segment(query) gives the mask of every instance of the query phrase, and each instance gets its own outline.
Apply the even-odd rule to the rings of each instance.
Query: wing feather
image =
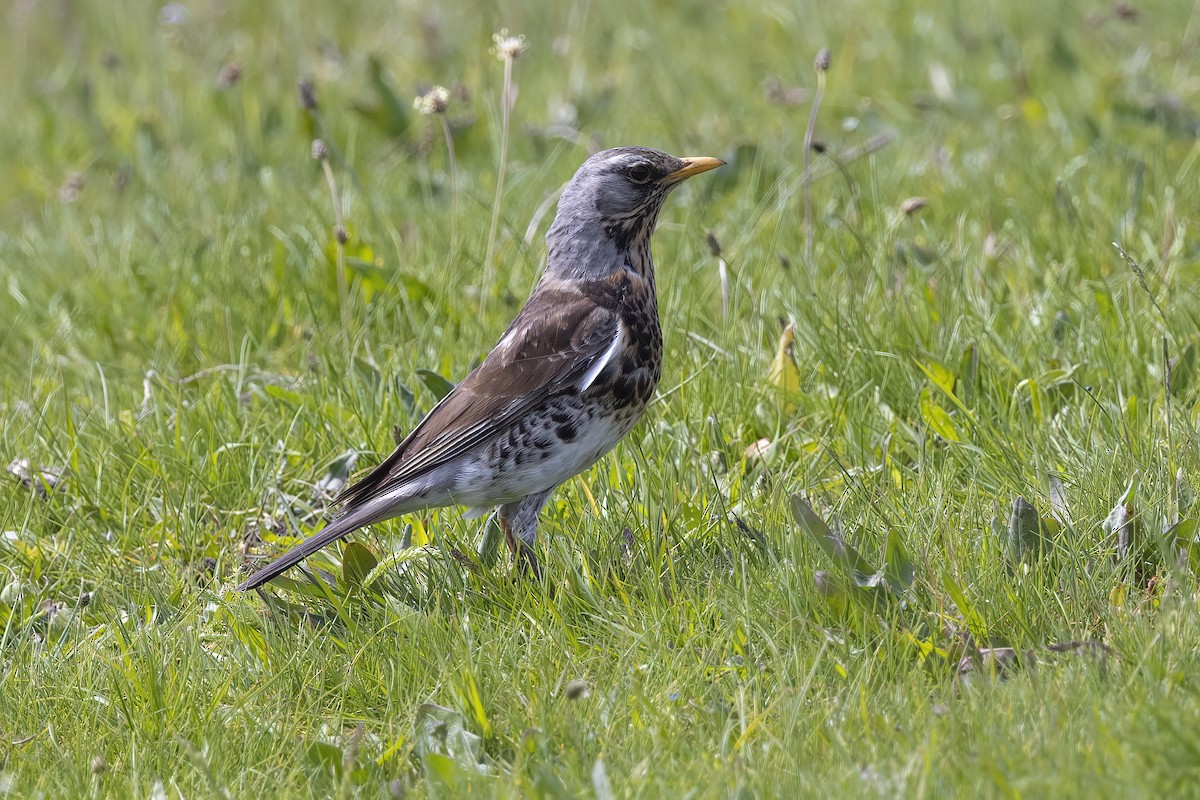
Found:
[[[620,316],[575,288],[545,286],[536,291],[482,364],[446,395],[386,460],[360,481],[347,488],[339,499],[352,506],[389,491],[457,458],[504,431],[556,394],[586,391],[618,351],[624,336]]]

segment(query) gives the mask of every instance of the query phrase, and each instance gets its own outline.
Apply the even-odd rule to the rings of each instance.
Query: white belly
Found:
[[[638,421],[633,414],[595,418],[579,426],[576,438],[570,442],[563,442],[554,437],[549,447],[530,450],[519,464],[510,460],[498,471],[488,455],[488,448],[482,448],[474,457],[467,460],[455,481],[452,494],[455,503],[481,508],[489,508],[511,502],[552,488],[588,468],[611,449]],[[551,430],[546,436],[555,437]]]

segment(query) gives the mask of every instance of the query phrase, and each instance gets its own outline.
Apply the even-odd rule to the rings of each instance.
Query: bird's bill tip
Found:
[[[727,163],[719,158],[705,157],[687,157],[680,159],[683,163],[683,167],[665,176],[663,182],[667,184],[674,184],[698,174],[723,166]]]

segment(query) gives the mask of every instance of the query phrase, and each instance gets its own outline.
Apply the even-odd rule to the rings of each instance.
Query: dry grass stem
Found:
[[[348,330],[349,323],[348,315],[349,311],[348,288],[345,259],[345,246],[349,236],[344,224],[341,200],[338,192],[336,180],[330,162],[328,148],[323,140],[317,138],[312,145],[312,156],[320,162],[329,189],[334,216],[334,225],[332,231],[334,239],[339,312],[343,331]]]
[[[512,83],[513,63],[527,48],[523,37],[519,36],[509,37],[507,29],[503,29],[493,36],[495,54],[504,64],[503,84],[501,100],[501,139],[495,191],[484,262],[484,286],[481,295],[481,302],[486,302],[485,298],[490,294],[494,266],[493,261],[506,173],[509,141],[510,117],[515,100]]]
[[[804,181],[805,249],[805,257],[811,271],[812,266],[813,244],[814,233],[812,215],[810,160],[815,125],[825,89],[825,74],[830,64],[830,52],[828,48],[822,48],[815,59],[814,66],[817,76],[817,87],[813,97],[803,143]]]

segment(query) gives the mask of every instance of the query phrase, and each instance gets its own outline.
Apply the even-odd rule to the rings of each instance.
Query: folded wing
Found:
[[[340,498],[349,509],[409,482],[453,460],[508,429],[516,421],[541,407],[556,394],[584,392],[618,352],[623,330],[619,316],[584,296],[577,289],[544,287],[533,295],[484,362],[457,385],[373,472],[345,490]]]

